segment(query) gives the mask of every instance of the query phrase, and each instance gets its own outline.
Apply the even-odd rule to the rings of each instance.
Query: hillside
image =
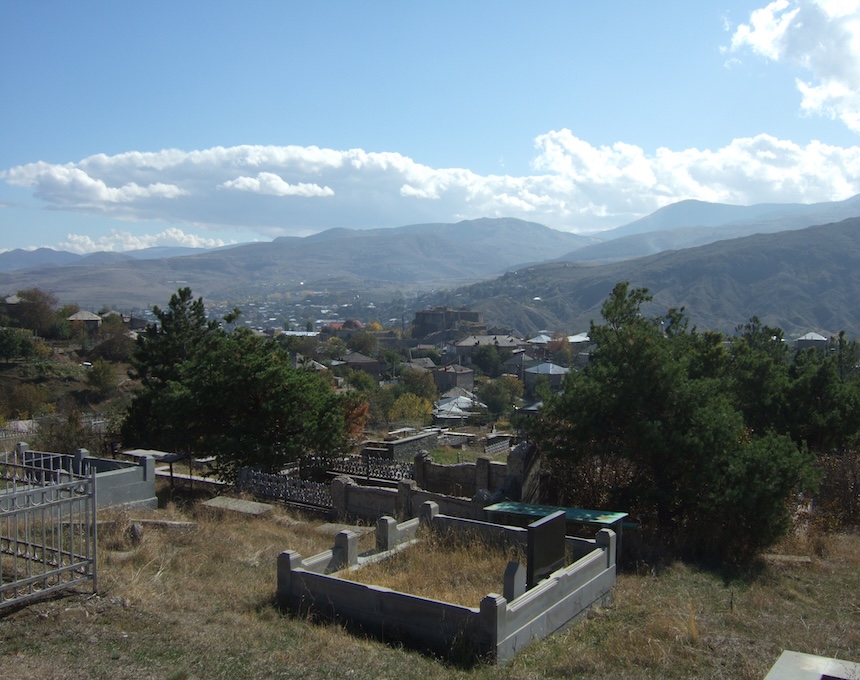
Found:
[[[841,222],[794,231],[757,235],[605,265],[556,262],[520,269],[493,281],[481,283],[422,300],[426,303],[474,307],[484,312],[488,323],[510,326],[526,334],[545,328],[576,332],[587,330],[591,319],[599,319],[600,306],[616,282],[625,279],[637,287],[647,287],[655,297],[650,313],[661,313],[671,307],[685,306],[692,323],[701,328],[730,332],[755,314],[766,323],[782,327],[791,336],[814,330],[828,335],[844,329],[851,336],[860,336],[860,313],[855,302],[860,294],[860,273],[856,265],[860,256],[860,217]]]
[[[268,242],[253,243],[179,257],[147,259],[93,255],[66,266],[52,266],[0,274],[0,289],[8,293],[35,286],[53,291],[62,302],[75,302],[83,306],[147,307],[154,303],[161,305],[178,286],[187,285],[208,299],[262,298],[271,293],[295,288],[304,283],[308,289],[349,290],[353,292],[419,290],[463,284],[498,275],[513,266],[552,259],[559,254],[592,243],[594,239],[554,230],[535,223],[503,218],[465,221],[454,224],[430,224],[371,230],[334,229],[304,238],[287,237]]]

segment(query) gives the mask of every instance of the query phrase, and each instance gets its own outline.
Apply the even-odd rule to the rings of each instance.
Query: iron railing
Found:
[[[96,470],[67,455],[28,451],[19,446],[11,453],[0,454],[0,610],[53,592],[92,582],[94,593],[97,587]]]

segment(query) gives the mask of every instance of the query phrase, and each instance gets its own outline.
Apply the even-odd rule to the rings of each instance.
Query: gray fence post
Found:
[[[412,493],[415,488],[416,484],[413,480],[404,479],[397,482],[397,495],[395,505],[395,514],[398,519],[402,520],[413,517],[412,498]]]
[[[348,505],[348,486],[353,483],[349,477],[343,476],[337,476],[331,483],[330,489],[333,513],[336,518],[341,519],[347,517]]]
[[[617,536],[615,532],[608,529],[602,529],[597,533],[596,540],[596,544],[607,552],[607,568],[614,566],[617,558],[616,554],[617,542]]]
[[[353,531],[347,530],[343,530],[336,535],[335,540],[334,552],[337,556],[335,570],[352,566],[358,563],[358,544],[359,534]]]
[[[284,607],[288,606],[291,590],[291,574],[292,570],[301,566],[301,557],[299,553],[291,550],[283,551],[278,557],[277,566],[277,588],[276,595],[279,606]]]
[[[387,516],[383,516],[378,519],[376,523],[376,549],[381,552],[387,551],[393,549],[397,544],[397,523],[394,518]]]
[[[506,625],[507,603],[506,598],[494,593],[490,593],[481,600],[479,612],[479,636],[478,645],[480,654],[494,658],[496,657],[500,634]]]
[[[432,525],[433,520],[439,513],[439,504],[433,501],[426,501],[421,505],[419,518],[422,524],[425,523]]]
[[[73,455],[74,459],[73,473],[81,475],[86,473],[83,461],[89,457],[89,451],[86,449],[80,448],[75,450]]]

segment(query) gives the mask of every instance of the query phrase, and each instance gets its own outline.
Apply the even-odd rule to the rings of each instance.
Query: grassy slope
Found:
[[[829,536],[810,565],[769,565],[753,578],[732,581],[679,563],[661,574],[620,575],[614,604],[525,651],[504,667],[453,668],[423,655],[350,635],[336,625],[321,625],[282,614],[273,606],[277,554],[288,547],[306,556],[330,547],[333,538],[280,511],[273,519],[250,521],[198,513],[198,531],[172,534],[147,527],[141,545],[132,550],[116,532],[102,531],[99,594],[95,597],[86,592],[34,604],[0,616],[0,667],[5,678],[330,678],[546,678],[762,678],[784,648],[860,661],[860,535]],[[783,549],[805,555],[822,546],[796,541]],[[189,518],[170,506],[161,516]]]

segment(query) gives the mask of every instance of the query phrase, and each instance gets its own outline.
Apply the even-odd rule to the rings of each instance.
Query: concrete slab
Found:
[[[359,526],[335,523],[324,523],[315,528],[320,533],[328,535],[336,535],[342,531],[347,530],[362,534],[368,533],[375,530],[375,526]]]
[[[764,680],[849,680],[860,677],[860,664],[824,657],[785,650],[781,655]]]
[[[214,509],[238,513],[256,517],[264,516],[272,511],[273,505],[223,496],[219,496],[204,502],[202,506]]]

